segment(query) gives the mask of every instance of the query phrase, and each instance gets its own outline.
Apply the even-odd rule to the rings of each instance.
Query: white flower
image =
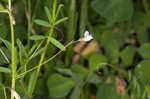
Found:
[[[81,38],[80,41],[85,41],[85,42],[89,41],[93,39],[93,36],[91,34],[90,35],[88,31],[85,31],[84,36],[84,38]]]

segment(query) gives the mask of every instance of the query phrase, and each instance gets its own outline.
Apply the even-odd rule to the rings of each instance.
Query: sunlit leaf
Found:
[[[57,21],[56,22],[54,25],[57,25],[69,19],[66,17],[63,18]]]
[[[4,67],[0,67],[0,72],[9,73],[11,73],[11,70],[8,68]]]
[[[51,13],[49,9],[47,9],[49,8],[45,6],[44,8],[47,16],[49,20],[49,23],[51,23]]]
[[[63,44],[62,45],[59,41],[52,37],[48,37],[50,38],[50,42],[54,45],[61,50],[65,51],[66,49]]]
[[[34,36],[30,36],[29,39],[32,40],[40,40],[45,39],[45,36],[39,35],[32,35]]]
[[[50,27],[50,23],[47,22],[43,20],[38,19],[34,21],[36,24],[47,27]]]
[[[60,4],[56,13],[56,18],[58,16],[61,9],[64,5],[62,4]]]

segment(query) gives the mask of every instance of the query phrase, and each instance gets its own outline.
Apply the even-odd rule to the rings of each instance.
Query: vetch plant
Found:
[[[2,9],[2,11],[0,12],[7,13],[9,17],[10,22],[9,20],[10,24],[11,38],[11,61],[12,75],[12,80],[11,85],[12,83],[11,88],[14,89],[15,89],[16,77],[16,71],[17,67],[16,60],[16,53],[15,44],[15,40],[14,36],[15,36],[14,30],[14,26],[13,26],[15,21],[12,14],[12,7],[11,2],[13,1],[9,0],[8,1],[8,9]],[[11,94],[11,99],[15,98],[14,97],[12,93]]]
[[[90,98],[99,99],[121,99],[128,99],[132,98],[137,99],[147,99],[150,95],[150,71],[150,60],[149,62],[150,55],[149,30],[150,26],[149,21],[150,23],[149,16],[150,17],[148,1],[146,0],[136,0],[137,2],[130,0],[115,2],[117,1],[109,0],[53,0],[0,0],[0,99],[18,99],[22,98],[35,99],[53,99],[57,98],[64,99],[86,99]],[[116,8],[121,10],[116,11]]]

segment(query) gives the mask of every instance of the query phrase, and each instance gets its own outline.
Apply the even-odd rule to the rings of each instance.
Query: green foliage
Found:
[[[131,18],[133,14],[133,8],[132,1],[130,0],[125,0],[127,1],[121,0],[93,0],[92,2],[92,6],[98,13],[104,17],[110,22],[110,21],[113,22],[123,22],[123,21],[131,19]]]
[[[32,40],[40,40],[45,39],[45,37],[41,35],[33,35],[32,37],[31,35],[29,39]]]
[[[52,20],[51,14],[48,8],[45,6],[44,8],[49,21],[50,24],[51,22],[51,18]]]
[[[150,47],[150,43],[145,43],[147,44],[143,44],[138,50],[140,54],[143,58],[150,58],[150,50],[149,52]]]
[[[60,49],[64,51],[65,51],[66,47],[65,49],[64,45],[62,45],[59,41],[52,37],[49,37],[51,43]]]
[[[11,73],[11,70],[8,68],[4,67],[0,67],[0,72],[9,73]]]
[[[107,61],[106,57],[100,54],[93,54],[89,59],[89,66],[91,67],[89,67],[91,71],[96,70],[103,67],[104,66],[102,65],[107,63]]]
[[[49,79],[48,77],[47,85],[49,89],[50,95],[50,96],[55,97],[59,98],[57,97],[63,97],[67,95],[72,88],[75,83],[73,80],[73,79],[61,76],[62,75],[57,74],[53,74]]]
[[[95,73],[94,72],[90,72],[88,75],[87,80],[88,83],[97,84],[99,84],[101,81],[100,77]]]
[[[88,74],[88,70],[84,67],[82,65],[76,64],[77,65],[72,65],[71,69],[73,73],[73,78],[77,81],[83,80],[87,75]]]
[[[10,99],[11,95],[8,89],[13,88],[21,97],[21,99],[131,99],[148,99],[150,91],[150,75],[149,71],[150,59],[150,9],[150,5],[148,5],[148,0],[43,0],[1,0],[0,3],[0,98],[5,99],[4,94],[4,89],[6,89],[7,98]],[[83,39],[86,29],[93,36],[93,40],[86,42],[79,42]],[[116,83],[116,77],[120,78],[121,80],[119,84]],[[117,93],[119,89],[123,90],[124,94]],[[109,83],[106,78],[111,78]]]
[[[79,99],[80,97],[80,86],[78,84],[74,89],[70,97],[70,99]]]
[[[38,19],[34,21],[36,22],[35,23],[42,26],[49,27],[50,27],[50,24],[47,22],[43,20]]]
[[[149,60],[145,60],[141,62],[137,65],[137,66],[135,70],[135,72],[140,80],[144,83],[148,83],[149,79],[150,81],[149,73],[150,75],[149,68],[150,70],[149,64],[150,66],[150,61]]]
[[[99,98],[108,99],[126,99],[130,98],[126,95],[128,94],[120,95],[118,94],[116,88],[114,77],[112,77],[110,83],[104,83],[103,85],[99,86],[98,91],[96,97],[96,99],[101,99]]]
[[[113,33],[109,31],[106,31],[106,33],[102,34],[101,39],[101,44],[104,48],[106,52],[106,55],[109,60],[112,64],[116,64],[118,62],[119,52],[119,46],[117,40],[115,40],[115,35],[113,35]]]
[[[134,52],[134,47],[132,46],[127,46],[122,52],[121,50],[120,56],[122,60],[122,64],[124,67],[128,67],[128,66],[132,65],[135,51]]]

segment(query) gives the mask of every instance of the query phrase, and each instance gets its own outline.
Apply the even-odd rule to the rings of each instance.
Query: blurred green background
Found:
[[[150,0],[58,0],[57,5],[57,10],[62,7],[58,16],[57,19],[65,18],[59,24],[54,27],[53,37],[58,40],[61,44],[65,45],[73,40],[75,41],[83,37],[87,29],[94,39],[88,42],[77,42],[66,48],[67,49],[49,62],[43,65],[38,78],[32,99],[149,99],[150,95]],[[28,60],[30,56],[40,43],[42,37],[47,36],[51,27],[47,27],[48,18],[45,9],[52,13],[53,9],[53,0],[12,0],[12,10],[15,23],[14,27],[15,33],[15,44],[17,52],[17,73],[20,74],[38,65],[42,51],[43,51],[44,45],[42,44],[30,61],[25,66],[24,63]],[[11,53],[9,44],[11,43],[11,35],[8,15],[4,13],[0,13],[0,85],[10,87],[11,85]],[[16,80],[16,91],[21,97],[21,99],[28,99],[29,94],[32,86],[33,77],[35,76],[35,72],[33,71]],[[44,61],[56,54],[59,50],[56,45],[49,44]],[[6,89],[0,86],[0,99],[10,99],[10,92]],[[8,4],[8,0],[0,0],[0,12],[7,8]],[[42,35],[38,38],[34,37],[34,35]],[[20,66],[24,66],[20,69],[19,71]],[[4,68],[8,70],[3,70]]]

